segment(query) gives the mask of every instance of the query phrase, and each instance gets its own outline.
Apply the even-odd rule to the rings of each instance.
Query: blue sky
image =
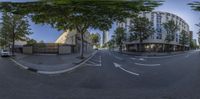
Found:
[[[189,25],[190,26],[190,30],[194,32],[194,37],[196,40],[197,36],[196,32],[197,34],[198,28],[194,25],[200,22],[200,12],[196,12],[192,10],[191,9],[187,4],[190,2],[195,1],[200,1],[198,0],[165,0],[164,4],[163,5],[156,8],[155,11],[162,11],[176,14],[177,15],[184,19]],[[52,28],[51,26],[47,25],[35,24],[32,22],[30,22],[31,27],[32,31],[35,34],[30,35],[30,38],[37,39],[35,40],[40,41],[42,40],[46,42],[55,42],[56,39],[60,36],[63,31],[57,31],[57,30]],[[30,0],[0,0],[1,1],[32,1]],[[88,30],[93,33],[99,32],[97,33],[102,33],[101,31],[95,30],[90,30],[92,29]],[[115,26],[113,26],[113,27],[109,32],[111,36],[114,30]]]

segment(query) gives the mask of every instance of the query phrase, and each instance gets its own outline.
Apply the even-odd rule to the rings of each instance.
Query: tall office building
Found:
[[[107,31],[103,31],[102,41],[102,45],[103,45],[109,41],[109,32]]]

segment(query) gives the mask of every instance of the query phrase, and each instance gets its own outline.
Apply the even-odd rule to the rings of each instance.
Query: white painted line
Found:
[[[95,67],[102,66],[99,64],[89,64],[85,63],[85,65]]]
[[[28,69],[29,68],[23,65],[11,58],[10,59],[10,60],[19,66],[24,69]]]
[[[132,58],[130,59],[135,60],[137,58]]]
[[[96,50],[92,55],[93,56],[91,56],[87,59],[81,63],[71,68],[63,70],[55,71],[37,71],[38,73],[47,74],[55,74],[67,72],[75,69],[79,67],[84,64],[94,56],[97,52]]]
[[[135,65],[146,66],[160,66],[160,64],[147,64],[135,63]]]
[[[144,61],[144,58],[139,58],[140,61]]]
[[[102,57],[100,55],[100,66],[102,66]]]
[[[129,71],[121,67],[121,65],[116,63],[112,63],[114,64],[116,68],[119,68],[124,71],[130,74],[134,75],[139,76],[140,74]]]
[[[88,63],[93,64],[97,64],[97,63],[90,61],[88,61]]]

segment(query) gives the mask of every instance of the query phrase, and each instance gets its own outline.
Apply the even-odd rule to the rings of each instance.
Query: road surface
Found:
[[[101,50],[103,51],[98,51],[96,55],[87,62],[80,68],[71,72],[67,73],[60,74],[54,75],[45,75],[39,74],[26,70],[22,69],[14,63],[8,58],[0,58],[0,95],[1,99],[200,99],[200,55],[198,51],[192,51],[182,54],[172,56],[152,57],[138,56],[134,56],[122,54],[116,52],[112,52],[105,50]]]

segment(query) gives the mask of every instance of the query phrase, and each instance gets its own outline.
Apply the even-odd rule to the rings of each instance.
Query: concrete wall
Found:
[[[72,53],[72,47],[70,46],[59,46],[59,54],[68,54]]]
[[[33,50],[32,46],[24,46],[23,49],[23,53],[26,54],[33,54]]]

